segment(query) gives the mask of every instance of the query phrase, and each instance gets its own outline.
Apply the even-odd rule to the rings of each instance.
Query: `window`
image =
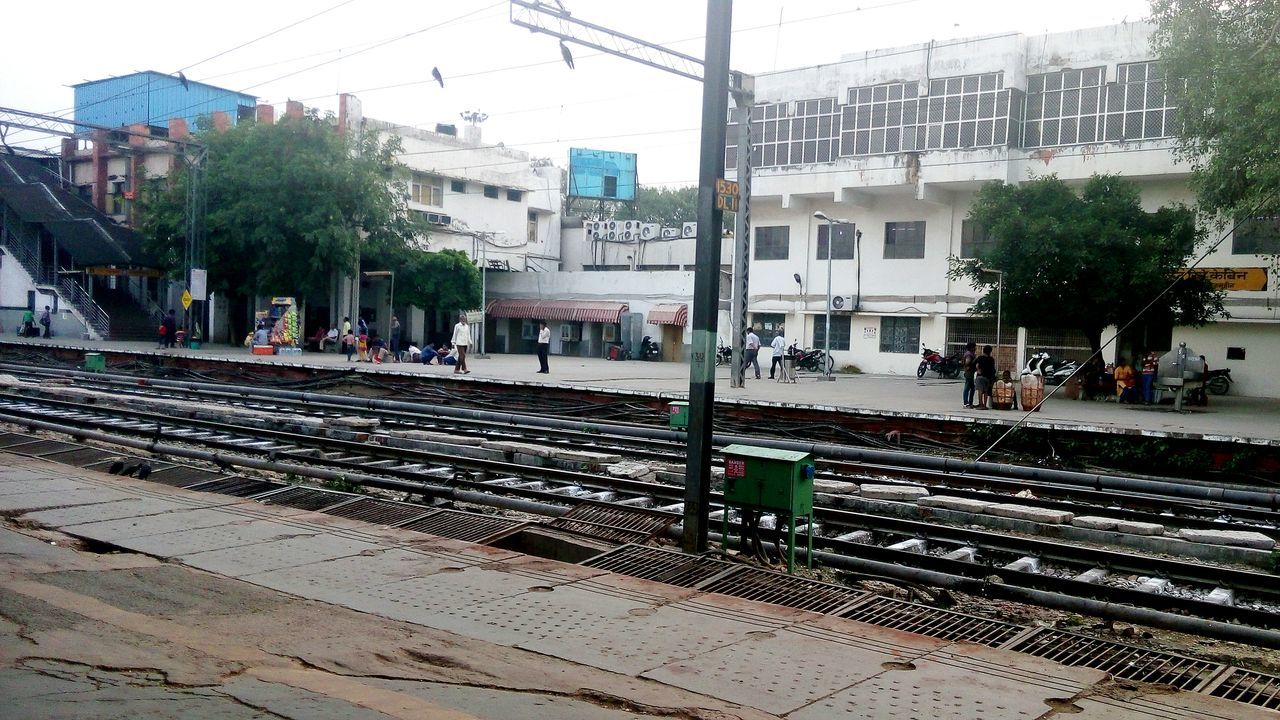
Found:
[[[450,180],[450,189],[452,193],[464,194],[466,191],[466,182],[462,180]]]
[[[789,226],[755,227],[755,246],[753,259],[758,260],[787,260],[789,255]]]
[[[855,226],[851,224],[836,224],[835,242],[831,249],[831,260],[842,260],[855,259]],[[816,259],[825,261],[828,257],[828,242],[829,224],[823,223],[818,228]]]
[[[604,175],[602,183],[602,195],[605,197],[609,197],[614,198],[618,197],[618,176]]]
[[[529,319],[523,319],[521,327],[521,340],[537,340],[539,331],[540,329],[536,321]]]
[[[995,240],[989,235],[984,227],[969,219],[962,220],[961,236],[960,257],[965,258],[978,258],[990,252],[996,245]]]
[[[925,257],[925,221],[913,221],[911,222],[889,222],[885,224],[884,259],[919,259]]]
[[[831,342],[830,347],[831,351],[842,350],[846,351],[850,349],[851,315],[839,315],[833,314],[830,319],[831,325]],[[815,316],[814,348],[825,348],[825,338],[826,320],[825,316]]]
[[[430,206],[440,207],[443,203],[443,178],[424,174],[414,173],[411,182],[411,201]]]
[[[1026,98],[1026,147],[1037,147],[1167,137],[1174,134],[1174,106],[1158,63],[1149,61],[1117,65],[1117,83],[1104,83],[1104,68],[1097,67],[1028,76],[1028,90]]]
[[[762,346],[768,346],[778,334],[784,330],[785,315],[781,313],[751,313],[751,324],[755,329],[758,336],[761,340]]]
[[[537,213],[530,211],[527,214],[527,241],[530,243],[534,243],[538,242],[538,218]]]
[[[752,145],[751,163],[753,167],[766,167],[831,162],[839,155],[840,106],[834,97],[757,105],[752,109],[749,134]],[[729,167],[736,166],[736,146],[738,141],[740,114],[736,108],[730,114],[730,125],[726,139],[726,162]]]
[[[499,190],[496,186],[486,185],[483,189],[483,193],[484,197],[492,199],[497,199],[499,196]]]
[[[1244,220],[1238,225],[1233,234],[1232,249],[1232,254],[1269,254],[1280,253],[1280,216],[1263,216]]]
[[[514,202],[518,202],[522,201],[523,197],[523,192],[518,190],[506,190],[506,200]]]
[[[920,344],[920,317],[893,317],[887,316],[881,318],[880,331],[880,353],[905,353],[914,355],[919,352]],[[833,328],[833,339],[835,333]]]

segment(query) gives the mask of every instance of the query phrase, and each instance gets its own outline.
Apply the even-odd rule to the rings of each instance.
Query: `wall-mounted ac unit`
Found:
[[[852,310],[854,305],[854,298],[851,296],[837,295],[833,295],[831,299],[831,309],[834,311],[845,311]]]
[[[697,236],[697,222],[683,222],[681,228],[681,238],[693,238]]]
[[[644,240],[654,239],[657,238],[660,231],[660,225],[653,223],[643,223],[640,227],[640,238]]]
[[[425,216],[426,223],[446,226],[451,224],[451,216],[437,213],[427,212]]]
[[[660,229],[662,239],[677,239],[681,237],[681,228],[671,227],[665,227]]]

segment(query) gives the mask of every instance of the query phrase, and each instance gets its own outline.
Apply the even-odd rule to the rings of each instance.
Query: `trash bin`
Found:
[[[993,384],[992,393],[992,408],[998,410],[1011,410],[1014,406],[1016,391],[1016,385],[1010,380],[1002,378]],[[1006,378],[1008,374],[1006,371]]]
[[[1031,374],[1026,374],[1021,377],[1021,405],[1024,410],[1032,410],[1039,411],[1039,404],[1044,400],[1044,380],[1043,376]]]

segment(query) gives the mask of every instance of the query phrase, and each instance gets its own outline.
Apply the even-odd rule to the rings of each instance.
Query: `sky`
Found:
[[[366,117],[433,130],[436,123],[463,124],[460,112],[486,112],[482,140],[517,148],[565,167],[570,146],[638,153],[640,184],[678,186],[697,183],[701,83],[574,45],[575,69],[565,67],[556,39],[511,25],[508,0],[223,0],[213,3],[127,4],[116,6],[69,0],[52,15],[41,3],[13,3],[5,8],[9,31],[0,47],[0,107],[72,117],[72,84],[145,70],[184,74],[191,79],[257,96],[260,103],[282,104],[291,98],[325,111],[336,111],[338,92],[358,95]],[[734,4],[731,68],[754,74],[834,62],[844,53],[1014,31],[1034,34],[1145,20],[1150,10],[1144,0],[741,0]],[[694,0],[562,0],[572,16],[701,58],[705,49],[706,3]],[[55,149],[58,141],[12,130],[6,139],[13,145]],[[432,80],[432,68],[439,68],[445,87]],[[440,171],[451,169],[442,157]]]

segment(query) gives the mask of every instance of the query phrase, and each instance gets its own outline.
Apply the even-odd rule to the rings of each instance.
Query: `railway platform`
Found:
[[[602,359],[552,356],[550,375],[538,375],[535,355],[496,354],[468,361],[473,373],[455,377],[450,367],[412,363],[377,364],[348,362],[343,354],[306,352],[289,356],[253,356],[242,347],[206,346],[200,349],[157,350],[153,343],[141,342],[21,339],[7,334],[0,337],[0,349],[17,353],[44,348],[68,351],[100,351],[135,355],[141,358],[180,357],[271,366],[301,366],[322,369],[350,369],[364,373],[388,373],[456,378],[467,381],[555,386],[602,392],[615,392],[674,399],[688,396],[688,364],[634,361],[616,362]],[[801,373],[795,385],[748,378],[745,388],[730,388],[728,367],[718,367],[716,393],[717,401],[750,405],[764,404],[858,413],[906,420],[979,422],[1008,424],[1021,417],[1021,412],[965,409],[961,404],[961,380],[906,376],[836,374],[831,382],[815,374]],[[1054,395],[1026,421],[1030,427],[1151,435],[1178,439],[1226,441],[1280,447],[1280,400],[1237,395],[1233,392],[1225,396],[1211,396],[1208,406],[1188,408],[1180,413],[1167,406],[1118,405],[1110,402],[1072,401]]]
[[[444,718],[613,719],[657,717],[709,718],[954,718],[958,720],[1079,717],[1123,720],[1274,719],[1274,711],[1208,695],[1113,678],[1103,671],[1065,665],[1002,649],[917,635],[838,617],[614,574],[602,568],[547,560],[510,550],[226,495],[199,492],[0,452],[0,679],[8,717]]]

